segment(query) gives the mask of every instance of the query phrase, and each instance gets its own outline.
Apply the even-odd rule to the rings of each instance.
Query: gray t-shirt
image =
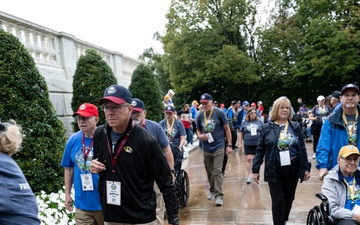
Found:
[[[211,133],[212,137],[213,137],[214,141],[210,143],[208,141],[204,141],[203,144],[203,150],[206,152],[214,152],[221,149],[224,149],[225,144],[224,141],[224,125],[227,124],[227,120],[226,115],[224,111],[216,107],[213,107],[213,111],[210,117],[210,112],[205,113],[205,116],[203,110],[199,113],[196,119],[196,121],[197,129],[201,131],[201,133]]]
[[[243,132],[244,134],[244,145],[249,146],[256,146],[260,138],[260,134],[264,124],[261,120],[254,120],[252,121],[243,121],[241,125],[240,132]],[[250,131],[254,130],[253,133]]]
[[[164,132],[162,127],[156,122],[146,119],[145,122],[145,126],[144,128],[152,134],[158,141],[162,149],[168,146],[169,144],[168,140]]]

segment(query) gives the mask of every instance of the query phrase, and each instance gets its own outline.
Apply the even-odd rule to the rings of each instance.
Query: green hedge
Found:
[[[44,78],[39,72],[32,57],[18,39],[0,28],[0,117],[3,122],[13,118],[23,128],[24,138],[22,150],[13,157],[21,168],[34,192],[38,192],[42,190],[48,193],[52,192],[56,192],[62,188],[63,184],[63,170],[60,166],[61,159],[65,143],[65,129],[62,123],[59,119],[50,100],[47,85]]]

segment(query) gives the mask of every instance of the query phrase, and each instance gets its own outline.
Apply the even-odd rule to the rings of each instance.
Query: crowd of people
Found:
[[[324,95],[317,96],[315,107],[308,109],[302,99],[298,99],[299,108],[295,111],[289,99],[283,96],[275,100],[270,108],[269,119],[264,119],[264,107],[261,101],[250,103],[246,101],[233,100],[227,109],[224,103],[218,104],[209,93],[203,93],[198,100],[194,100],[176,112],[172,98],[175,93],[170,89],[164,98],[164,119],[158,122],[146,119],[146,108],[142,99],[134,98],[128,89],[120,85],[112,85],[107,88],[98,103],[105,113],[106,123],[98,126],[99,112],[97,107],[90,103],[83,103],[73,115],[80,130],[72,135],[67,141],[61,164],[64,169],[65,195],[65,204],[68,211],[75,211],[76,224],[116,225],[123,224],[137,224],[156,225],[164,224],[165,212],[169,224],[179,225],[179,208],[174,186],[175,177],[182,165],[182,160],[188,157],[186,146],[193,146],[196,138],[203,153],[205,169],[209,184],[208,201],[214,200],[215,206],[222,206],[224,202],[223,183],[228,154],[244,150],[246,157],[247,184],[260,182],[260,168],[264,162],[264,181],[268,182],[271,199],[273,224],[284,225],[288,220],[298,183],[310,179],[311,165],[305,145],[305,141],[312,141],[314,154],[311,158],[316,159],[316,167],[319,171],[318,178],[323,181],[322,193],[326,195],[329,201],[330,213],[336,224],[355,224],[360,221],[360,172],[358,168],[359,157],[358,126],[359,99],[360,91],[356,84],[347,84],[339,91],[335,91],[329,96],[330,104],[326,104]],[[0,194],[5,199],[13,199],[16,194],[18,201],[14,201],[11,209],[0,204],[0,221],[9,224],[40,224],[35,206],[23,210],[22,200],[28,202],[28,206],[36,204],[34,196],[23,174],[11,156],[19,150],[22,140],[21,127],[13,123],[0,123],[0,161],[10,166],[0,169],[0,176],[6,181],[9,190]]]

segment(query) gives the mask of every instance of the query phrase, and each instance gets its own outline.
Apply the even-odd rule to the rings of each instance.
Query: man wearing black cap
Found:
[[[359,131],[358,126],[360,119],[358,115],[360,107],[358,106],[360,90],[358,86],[354,84],[347,84],[342,88],[341,93],[340,100],[342,104],[340,108],[332,113],[324,122],[321,132],[319,141],[316,150],[317,169],[319,169],[319,179],[322,179],[326,175],[328,170],[332,169],[337,163],[337,156],[341,147],[350,144],[359,147]]]
[[[335,91],[329,96],[330,98],[330,104],[331,106],[333,112],[335,108],[340,102],[340,100],[341,92],[339,91]]]
[[[147,131],[132,121],[131,114],[133,110],[132,99],[132,95],[128,89],[119,85],[112,85],[105,90],[104,95],[99,101],[99,105],[103,105],[106,119],[106,123],[96,129],[94,136],[94,160],[92,160],[90,167],[90,172],[99,174],[99,190],[105,225],[125,224],[144,224],[151,225],[155,224],[156,214],[155,210],[156,206],[156,200],[153,188],[155,180],[163,195],[168,216],[169,224],[180,224],[177,216],[179,209],[170,168],[163,154],[163,152],[157,140]]]
[[[218,206],[223,206],[223,196],[222,189],[223,177],[222,168],[225,149],[228,154],[232,152],[231,134],[225,113],[217,107],[213,107],[212,98],[210,94],[206,93],[201,96],[200,101],[203,107],[203,109],[196,118],[197,128],[197,135],[203,143],[202,148],[204,152],[204,162],[210,186],[210,194],[208,197],[208,201],[216,198],[215,205]],[[225,147],[224,138],[226,134],[227,144]]]
[[[134,122],[138,124],[151,133],[158,141],[160,145],[163,150],[166,160],[171,170],[173,177],[173,181],[175,176],[174,163],[174,158],[167,138],[163,131],[162,127],[158,123],[151,120],[146,119],[146,115],[147,111],[146,111],[144,102],[138,98],[134,98],[132,102],[133,110],[131,116]],[[165,206],[162,194],[159,189],[157,185],[154,185],[154,189],[156,194],[157,203],[156,212],[157,212],[156,219],[157,220],[156,225],[163,225],[164,221]],[[180,160],[180,166],[181,168],[182,157],[180,153],[180,157],[176,158],[178,163]]]

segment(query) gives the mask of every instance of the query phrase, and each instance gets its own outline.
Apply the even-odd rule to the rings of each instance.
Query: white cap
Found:
[[[322,95],[321,95],[317,97],[317,101],[320,101],[325,99],[326,98]]]
[[[175,94],[173,90],[171,89],[169,89],[168,93],[172,94],[173,96]]]

